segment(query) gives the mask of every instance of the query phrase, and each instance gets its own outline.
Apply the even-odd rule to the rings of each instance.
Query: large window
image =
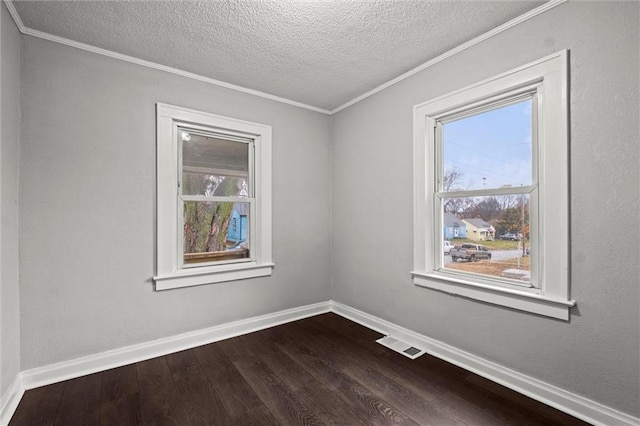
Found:
[[[413,275],[415,284],[505,306],[568,320],[568,308],[576,303],[570,299],[568,264],[568,157],[567,53],[561,52],[509,72],[414,107],[414,220],[415,234]]]
[[[271,127],[162,104],[157,104],[157,274],[155,278],[156,290],[271,275],[270,163]]]
[[[466,238],[454,238],[451,243],[456,243],[448,256],[439,257],[438,268],[478,275],[482,278],[503,278],[495,282],[527,287],[537,286],[536,280],[531,280],[531,258],[537,258],[537,250],[531,255],[532,234],[530,227],[530,206],[537,203],[538,187],[533,158],[537,158],[537,142],[533,129],[537,128],[536,114],[538,97],[536,87],[523,92],[507,93],[505,99],[436,120],[434,147],[437,158],[441,158],[441,167],[437,167],[435,196],[438,216],[452,215],[462,222],[466,229]],[[436,222],[437,230],[443,229],[442,239],[444,240],[444,223],[440,217]]]

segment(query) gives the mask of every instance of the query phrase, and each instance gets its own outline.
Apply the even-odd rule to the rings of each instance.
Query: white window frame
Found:
[[[569,166],[568,89],[568,52],[565,50],[462,89],[414,106],[414,259],[413,282],[417,285],[495,304],[564,320],[569,320],[569,309],[577,303],[570,298],[569,263],[569,202],[568,179]],[[533,94],[532,113],[534,117],[534,155],[532,162],[534,181],[525,191],[530,194],[530,214],[532,255],[531,270],[531,285],[518,285],[512,280],[461,272],[443,268],[441,203],[437,199],[443,195],[468,196],[467,192],[439,194],[438,177],[442,175],[442,155],[437,145],[440,123],[471,110],[477,111],[484,106],[491,107],[527,94]],[[522,193],[522,187],[469,191],[474,196]]]
[[[270,126],[217,115],[157,102],[156,109],[157,122],[156,219],[156,274],[153,278],[156,290],[161,290],[266,276],[272,275],[273,265],[271,255],[272,240],[271,219],[271,146],[272,130]],[[250,159],[250,177],[253,184],[252,197],[240,201],[250,203],[250,259],[234,260],[185,265],[183,259],[183,244],[182,201],[178,186],[181,157],[178,134],[186,128],[236,140],[247,140],[253,147],[253,163]]]

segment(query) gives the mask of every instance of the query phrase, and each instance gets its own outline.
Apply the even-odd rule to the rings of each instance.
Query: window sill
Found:
[[[274,263],[265,263],[247,262],[198,268],[186,269],[172,274],[154,277],[155,286],[155,290],[158,291],[191,286],[224,282],[252,278],[267,276],[271,276]]]
[[[569,309],[577,303],[573,300],[564,300],[551,298],[546,296],[521,290],[487,286],[434,273],[412,272],[414,285],[429,288],[477,300],[511,308],[567,321],[569,320]]]
[[[240,249],[242,250],[230,251],[219,251],[215,252],[195,253],[190,253],[184,254],[185,264],[196,264],[206,262],[212,262],[224,260],[246,259],[249,260],[249,249]]]

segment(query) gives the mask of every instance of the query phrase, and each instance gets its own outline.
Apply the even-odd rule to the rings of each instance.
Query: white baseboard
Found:
[[[0,399],[0,425],[4,426],[8,424],[23,395],[25,390],[22,385],[21,374],[19,373],[7,390]]]
[[[0,414],[0,425],[6,424],[13,414],[25,390],[34,388],[141,361],[245,334],[301,319],[325,313],[330,312],[330,301],[319,303],[277,312],[182,334],[100,353],[24,371],[20,373],[6,397],[3,396]]]
[[[396,338],[424,350],[429,354],[465,369],[566,413],[593,424],[606,426],[615,425],[640,425],[640,419],[608,407],[594,401],[510,369],[493,362],[464,351],[439,341],[417,333],[343,304],[331,301],[331,311],[348,319],[385,335],[391,335]]]
[[[188,349],[328,312],[333,312],[346,318],[385,335],[391,335],[412,345],[423,349],[428,353],[574,416],[596,425],[640,425],[640,418],[634,417],[505,367],[407,329],[335,301],[328,301],[277,312],[152,341],[24,371],[19,374],[0,401],[0,425],[7,425],[25,390],[54,383]]]
[[[113,368],[169,354],[260,330],[330,311],[330,302],[322,302],[315,304],[286,310],[199,330],[126,347],[33,369],[22,371],[22,381],[26,390]]]

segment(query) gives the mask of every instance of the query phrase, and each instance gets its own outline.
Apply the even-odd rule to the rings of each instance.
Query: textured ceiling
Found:
[[[25,27],[54,35],[292,100],[323,109],[331,110],[427,61],[544,3],[540,1],[452,1],[448,0],[396,1],[363,0],[353,1],[243,1],[12,1]]]

